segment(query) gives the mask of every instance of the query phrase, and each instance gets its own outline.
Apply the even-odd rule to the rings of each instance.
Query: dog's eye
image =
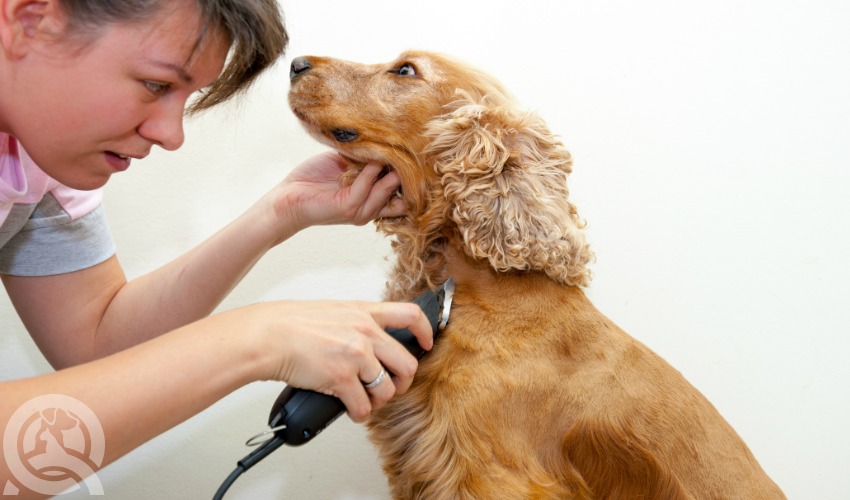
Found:
[[[394,73],[400,76],[412,77],[417,75],[416,69],[410,64],[403,64],[394,71]]]

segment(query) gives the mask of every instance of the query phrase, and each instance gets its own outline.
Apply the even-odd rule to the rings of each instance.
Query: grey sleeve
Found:
[[[102,206],[98,206],[95,210],[78,219],[74,220],[66,213],[51,195],[46,195],[19,232],[12,237],[0,250],[0,273],[19,276],[44,276],[68,273],[84,269],[103,262],[115,254],[115,246],[110,233]]]

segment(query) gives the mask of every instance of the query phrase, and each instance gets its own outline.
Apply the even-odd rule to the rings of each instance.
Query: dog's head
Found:
[[[399,260],[398,267],[408,279],[405,288],[420,285],[440,271],[444,246],[456,242],[470,258],[485,260],[497,271],[542,271],[558,281],[570,285],[586,285],[590,278],[586,265],[591,257],[575,207],[568,201],[567,176],[571,171],[571,156],[538,116],[520,111],[502,85],[483,73],[444,56],[423,52],[407,52],[389,64],[367,65],[320,57],[301,57],[294,60],[291,69],[290,107],[313,137],[335,149],[356,168],[372,160],[380,162],[398,171],[409,214],[405,218],[379,221],[380,229],[397,237],[395,247]]]

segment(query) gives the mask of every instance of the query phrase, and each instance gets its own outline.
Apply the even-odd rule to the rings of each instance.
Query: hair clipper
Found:
[[[275,436],[282,439],[287,445],[298,446],[311,440],[329,425],[345,411],[345,407],[339,398],[309,390],[287,386],[277,398],[271,410],[268,423]],[[450,278],[443,285],[416,298],[413,302],[419,305],[430,322],[435,340],[448,321],[452,297],[454,290],[454,281]],[[385,331],[402,344],[413,355],[420,359],[426,352],[407,328],[393,329],[389,328]]]
[[[246,445],[258,447],[237,462],[237,466],[223,482],[213,497],[214,500],[221,500],[227,491],[240,475],[264,459],[285,443],[294,446],[302,445],[317,435],[329,425],[346,410],[344,404],[337,398],[313,391],[286,386],[273,405],[269,418],[270,429],[259,434],[248,440]],[[443,285],[416,298],[413,302],[419,305],[430,322],[435,340],[448,321],[454,289],[454,282],[450,277]],[[420,358],[426,353],[419,345],[417,340],[409,330],[403,329],[385,329],[389,334],[407,348],[416,358]]]

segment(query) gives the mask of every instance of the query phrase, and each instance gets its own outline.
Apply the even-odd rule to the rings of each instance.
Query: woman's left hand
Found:
[[[374,161],[366,165],[351,185],[340,187],[340,177],[349,165],[335,152],[327,152],[308,159],[293,170],[276,189],[275,212],[279,218],[288,218],[290,223],[298,230],[314,225],[345,224],[363,225],[378,217],[395,217],[403,215],[405,210],[404,202],[395,195],[400,185],[399,176],[392,171],[380,178],[383,167]]]

